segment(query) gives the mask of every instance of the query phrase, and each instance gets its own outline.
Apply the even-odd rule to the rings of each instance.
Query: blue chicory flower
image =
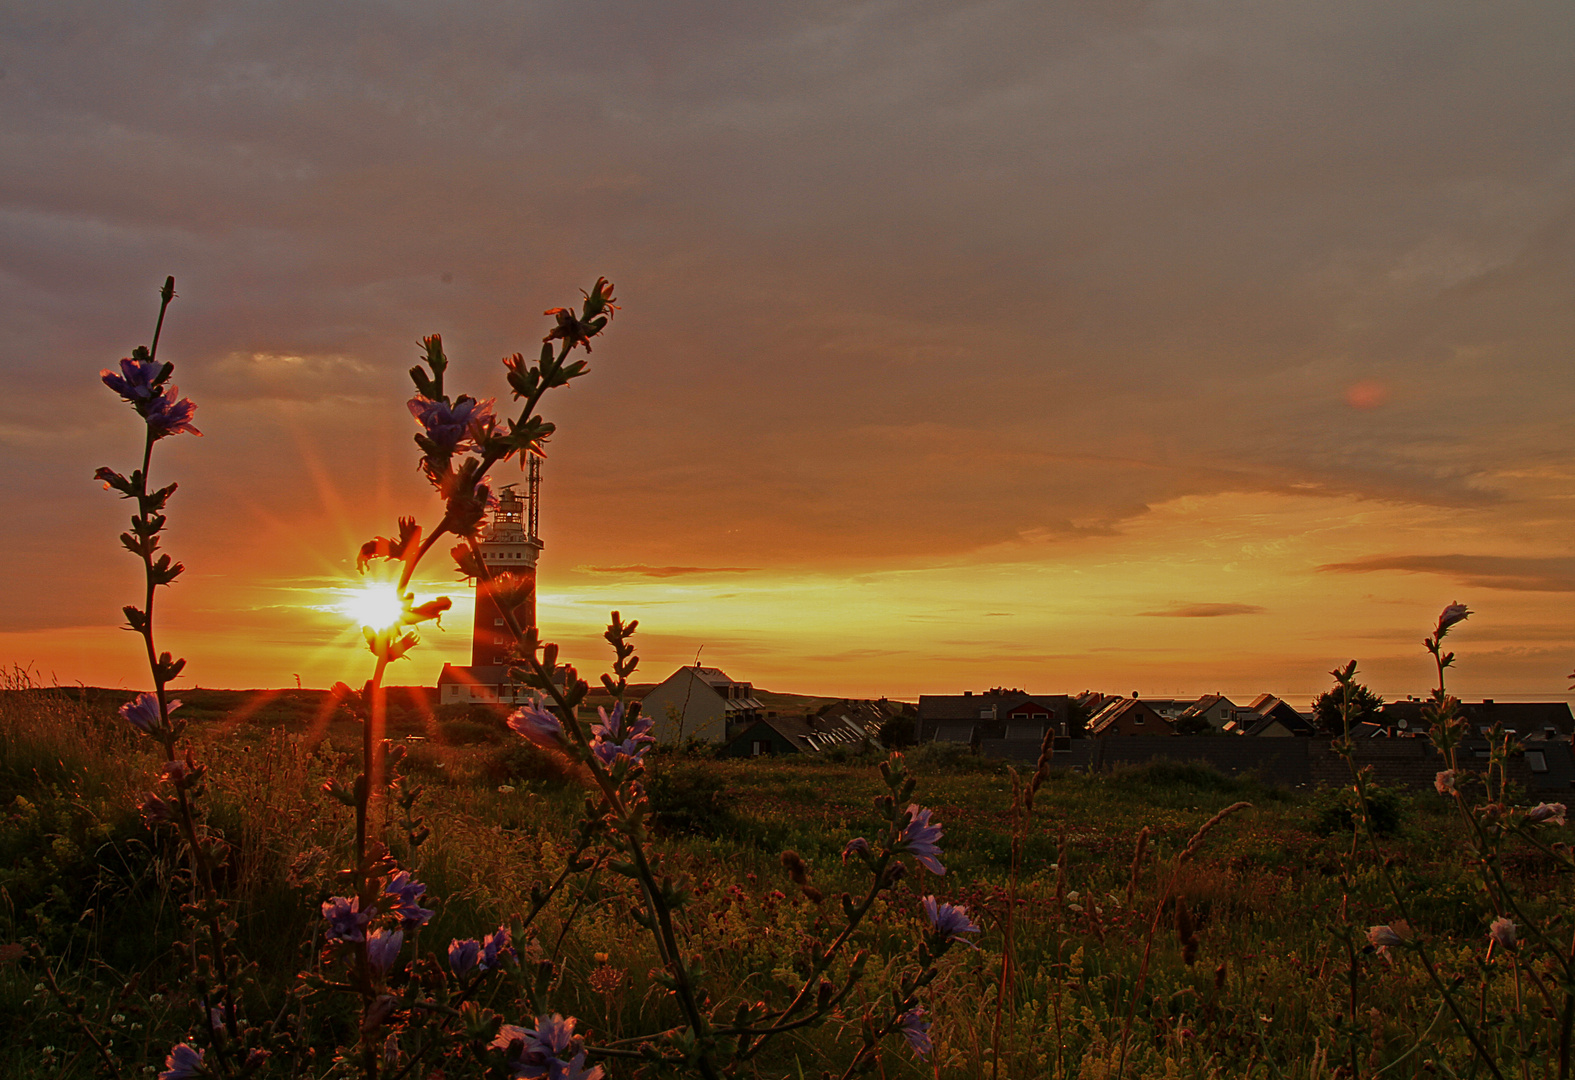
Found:
[[[364,940],[364,929],[375,913],[375,907],[364,912],[360,910],[360,897],[349,898],[337,896],[330,898],[322,904],[322,914],[329,924],[327,936],[330,940],[359,941]]]
[[[405,926],[424,925],[435,912],[419,906],[418,902],[426,891],[426,886],[413,878],[408,871],[400,870],[391,875],[384,889],[385,894],[394,898],[390,910],[399,916]]]
[[[482,945],[480,955],[480,963],[483,970],[497,970],[502,962],[514,959],[516,954],[511,945],[511,930],[501,925],[495,933],[487,935]]]
[[[930,1023],[925,1017],[925,1011],[922,1006],[917,1006],[899,1016],[897,1031],[905,1038],[915,1055],[921,1058],[929,1054],[933,1048],[929,1032]]]
[[[514,711],[507,719],[508,726],[518,734],[535,744],[544,748],[557,749],[563,745],[564,735],[561,722],[538,701],[532,701]]]
[[[647,717],[641,716],[625,724],[625,705],[621,701],[616,703],[610,715],[604,708],[598,707],[600,723],[592,725],[593,738],[592,750],[604,765],[611,766],[622,757],[638,762],[649,747],[656,742],[651,730],[654,723]]]
[[[164,1071],[158,1074],[158,1080],[188,1080],[198,1075],[203,1066],[204,1052],[185,1043],[179,1043],[167,1055]]]
[[[476,968],[480,957],[481,943],[475,939],[453,939],[448,948],[448,958],[451,969],[457,976],[464,978]]]
[[[366,945],[368,966],[379,976],[387,974],[393,967],[401,950],[404,937],[403,930],[377,930],[367,937]]]
[[[133,701],[123,704],[119,709],[119,715],[143,733],[152,735],[163,730],[163,721],[155,694],[145,692],[138,695]],[[178,699],[168,703],[166,712],[172,712],[182,704]]]
[[[922,809],[916,804],[910,804],[907,811],[909,818],[908,824],[901,830],[897,838],[897,850],[912,854],[921,865],[934,874],[942,875],[946,872],[938,857],[941,853],[938,843],[943,834],[941,826],[931,821],[932,810]]]
[[[119,394],[123,399],[136,405],[145,405],[157,395],[157,384],[165,366],[155,361],[132,358],[125,358],[119,361],[121,371],[118,375],[108,369],[101,371],[101,379],[105,385]]]
[[[491,401],[480,401],[462,396],[452,404],[418,395],[408,402],[409,410],[425,431],[426,437],[443,452],[453,454],[472,447],[478,433],[495,422]]]
[[[950,941],[963,940],[960,935],[966,933],[978,933],[981,929],[971,921],[967,914],[966,906],[940,902],[933,896],[923,896],[922,902],[926,917],[937,934]]]
[[[511,1076],[531,1080],[601,1080],[604,1074],[601,1066],[585,1067],[586,1053],[580,1046],[580,1039],[573,1034],[576,1018],[555,1015],[538,1017],[536,1030],[504,1024],[491,1044],[492,1048],[505,1050]]]
[[[1472,613],[1464,603],[1455,602],[1445,607],[1439,618],[1436,631],[1436,636],[1441,638],[1455,625],[1465,620]]]
[[[871,850],[868,841],[862,837],[856,837],[849,841],[842,852],[842,860],[845,865],[850,857],[856,855],[867,858]]]
[[[155,439],[187,432],[200,436],[201,432],[190,423],[197,406],[189,399],[177,399],[178,388],[172,388],[148,404],[146,419]]]

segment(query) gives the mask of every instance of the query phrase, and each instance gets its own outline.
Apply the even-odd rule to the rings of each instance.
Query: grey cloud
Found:
[[[1414,556],[1374,556],[1348,562],[1327,564],[1317,567],[1322,571],[1349,573],[1365,573],[1391,571],[1434,574],[1451,578],[1463,585],[1476,588],[1522,591],[1575,592],[1575,558],[1565,557],[1538,558],[1478,555],[1447,554]]]
[[[1267,609],[1257,605],[1241,603],[1193,603],[1174,605],[1166,609],[1138,612],[1142,616],[1172,617],[1181,618],[1209,618],[1239,615],[1254,615],[1264,613]]]
[[[153,288],[171,271],[182,289],[165,341],[194,400],[362,399],[384,409],[342,409],[320,430],[347,490],[381,483],[367,447],[396,425],[417,336],[443,331],[464,390],[498,394],[496,359],[540,338],[539,313],[608,272],[626,304],[588,379],[548,409],[561,426],[547,474],[554,549],[604,567],[910,559],[1119,531],[1154,505],[1183,495],[1266,491],[1474,509],[1501,531],[1537,516],[1567,524],[1567,508],[1511,499],[1494,476],[1534,454],[1568,458],[1575,441],[1564,420],[1575,400],[1568,117],[1575,101],[1575,29],[1568,10],[1414,0],[1373,13],[1335,6],[566,4],[356,10],[308,3],[123,12],[85,3],[16,4],[0,34],[0,339],[21,393],[84,427],[108,414],[107,403],[82,405],[98,371],[147,336]],[[204,442],[210,476],[282,501],[299,485],[252,475],[281,432],[269,419],[234,414]],[[35,504],[103,462],[74,447],[0,484],[13,504]],[[324,366],[299,381],[234,368],[234,356],[302,357]],[[1383,409],[1352,411],[1341,394],[1362,378],[1391,388]],[[66,537],[40,581],[89,561]],[[31,440],[32,425],[14,418],[0,439]],[[385,441],[409,453],[408,429]]]

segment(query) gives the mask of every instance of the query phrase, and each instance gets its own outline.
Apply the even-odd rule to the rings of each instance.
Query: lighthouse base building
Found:
[[[471,661],[467,666],[444,664],[437,683],[438,705],[512,703],[536,696],[527,685],[510,680],[508,663],[513,655],[514,640],[493,590],[486,581],[477,581]],[[514,484],[504,488],[479,545],[484,563],[492,576],[508,575],[515,585],[525,583],[525,598],[513,612],[521,627],[536,626],[536,578],[538,558],[544,545],[537,534],[540,478],[540,460],[530,457],[526,493],[520,493]]]

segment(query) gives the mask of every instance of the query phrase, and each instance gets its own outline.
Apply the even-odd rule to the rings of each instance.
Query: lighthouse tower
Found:
[[[521,625],[527,627],[536,625],[536,566],[543,543],[537,535],[540,479],[540,458],[529,456],[526,489],[522,495],[517,485],[508,485],[499,493],[497,507],[479,545],[484,563],[492,575],[507,574],[527,582],[527,599],[514,612]],[[504,664],[513,643],[500,607],[487,583],[478,580],[473,629],[471,665],[473,669]]]

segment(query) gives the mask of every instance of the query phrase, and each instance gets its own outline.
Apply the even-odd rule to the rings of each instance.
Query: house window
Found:
[[[769,740],[763,739],[758,739],[751,742],[752,756],[770,755],[771,751],[771,744]]]
[[[1144,717],[1141,715],[1135,714],[1133,719],[1135,724],[1140,725],[1144,724]]]
[[[1525,755],[1525,759],[1530,769],[1533,773],[1543,773],[1547,772],[1547,765],[1544,751],[1538,750],[1534,751],[1526,751]]]
[[[494,627],[501,627],[505,625],[505,620],[501,617],[496,617],[494,620]]]

